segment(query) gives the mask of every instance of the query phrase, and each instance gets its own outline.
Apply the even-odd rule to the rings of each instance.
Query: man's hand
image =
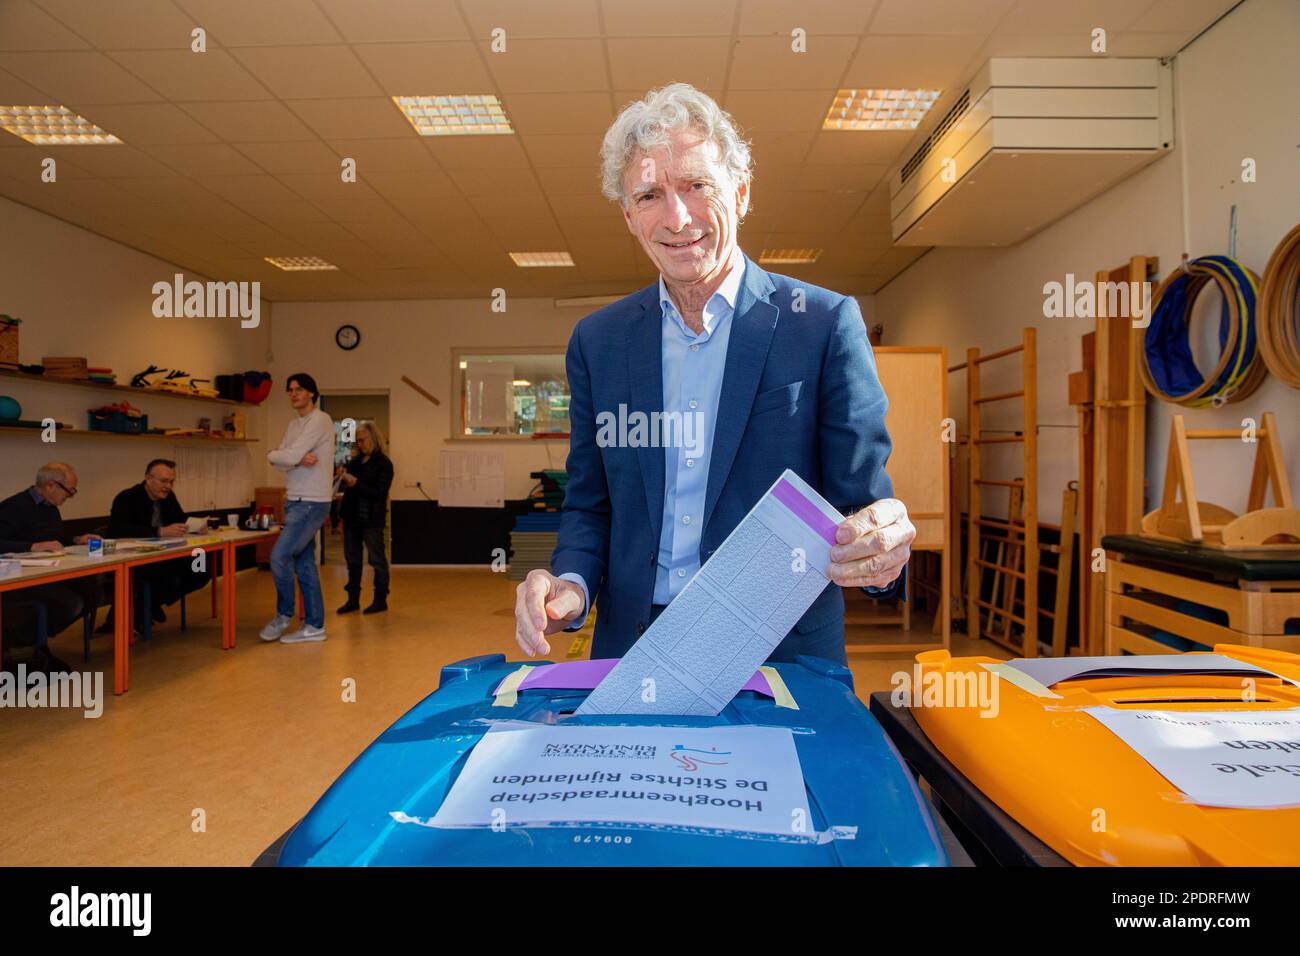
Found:
[[[346,473],[340,476],[343,482],[350,487],[356,486],[358,478],[350,473]]]
[[[187,525],[184,521],[178,523],[174,523],[160,527],[159,532],[160,537],[166,538],[179,537],[184,537],[187,532]]]
[[[53,540],[32,543],[30,551],[35,552],[51,552],[63,550],[63,546],[59,541]]]
[[[309,467],[314,466],[318,460],[314,453],[309,452],[300,460],[299,465]]]
[[[516,605],[516,640],[523,651],[530,657],[551,652],[546,636],[563,629],[582,613],[585,603],[582,588],[574,582],[561,579],[542,569],[533,569],[518,586]]]
[[[885,587],[896,579],[909,559],[916,530],[908,518],[906,506],[898,499],[881,499],[846,519],[836,529],[836,544],[830,551],[832,561],[826,573],[840,587]]]

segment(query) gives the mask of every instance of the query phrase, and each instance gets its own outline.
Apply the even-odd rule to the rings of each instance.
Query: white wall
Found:
[[[439,452],[443,450],[502,450],[506,461],[506,499],[524,498],[535,482],[527,475],[543,468],[563,468],[568,450],[567,440],[450,441],[452,409],[458,409],[458,395],[451,368],[453,348],[513,349],[554,348],[563,351],[575,324],[593,308],[554,308],[551,299],[508,299],[506,313],[491,312],[488,298],[477,300],[434,300],[277,303],[272,335],[273,371],[277,392],[268,403],[268,429],[274,442],[282,435],[291,411],[281,391],[287,376],[300,371],[313,375],[322,391],[386,388],[390,391],[390,441],[395,470],[393,498],[422,499],[420,491],[405,484],[419,480],[430,497],[437,499]],[[347,323],[357,326],[362,343],[353,351],[341,351],[333,341],[338,326]],[[400,381],[404,374],[442,401],[437,407]]]
[[[154,318],[152,286],[182,270],[166,262],[14,202],[0,198],[0,311],[22,318],[20,360],[25,364],[39,363],[43,356],[85,355],[91,365],[113,367],[120,385],[150,364],[181,369],[201,377],[264,367],[270,336],[271,306],[263,301],[259,328],[242,329],[238,319]],[[41,443],[39,430],[29,434],[0,433],[0,496],[8,496],[31,482],[37,468],[47,460],[66,460],[79,472],[79,495],[61,509],[65,519],[107,514],[114,494],[141,479],[145,462],[154,457],[176,458],[197,446],[143,438],[135,448],[125,440],[60,433],[56,444]],[[151,426],[195,427],[200,417],[209,417],[219,427],[222,414],[233,406],[109,391],[100,392],[0,377],[0,394],[18,399],[25,419],[53,418],[86,429],[87,409],[126,399],[149,415]],[[253,485],[265,481],[265,410],[246,407],[249,431],[262,443],[221,447],[213,451],[240,456],[247,463],[239,471],[245,477],[213,503],[218,507],[237,506],[251,499]],[[207,507],[192,484],[188,498],[183,469],[176,488],[181,504],[192,511]],[[205,278],[186,272],[186,280]]]
[[[1078,474],[1076,412],[1067,402],[1066,375],[1081,367],[1080,338],[1095,325],[1091,319],[1043,318],[1043,284],[1067,276],[1091,279],[1098,270],[1118,267],[1134,255],[1159,256],[1162,277],[1179,264],[1182,255],[1227,254],[1229,207],[1238,205],[1238,259],[1260,274],[1276,244],[1300,218],[1300,182],[1297,177],[1295,104],[1300,101],[1300,72],[1295,69],[1295,52],[1300,41],[1300,5],[1291,0],[1248,0],[1189,47],[1176,60],[1177,143],[1171,153],[1023,243],[1006,249],[935,248],[875,295],[874,310],[889,345],[945,344],[955,365],[972,345],[986,352],[1018,343],[1025,325],[1038,328],[1040,516],[1046,522],[1059,521],[1061,490]],[[1216,410],[1184,409],[1149,396],[1146,464],[1148,510],[1158,504],[1172,414],[1182,412],[1191,427],[1233,427],[1268,410],[1277,412],[1293,488],[1300,488],[1300,393],[1269,377],[1253,396]],[[1207,441],[1192,448],[1198,498],[1243,511],[1253,448]],[[1218,309],[1216,295],[1207,291],[1198,311],[1196,355],[1203,371],[1211,370]],[[998,391],[999,376],[1019,373],[1013,360],[982,365],[984,393]],[[1020,446],[1008,445],[989,458],[989,473],[1009,474],[1016,466]],[[965,373],[950,376],[951,411],[964,426]],[[1019,405],[998,410],[996,403],[985,416],[986,427],[1008,427],[1018,419]],[[1257,160],[1258,182],[1241,183],[1242,159]],[[1005,501],[989,495],[989,510],[1005,508]]]

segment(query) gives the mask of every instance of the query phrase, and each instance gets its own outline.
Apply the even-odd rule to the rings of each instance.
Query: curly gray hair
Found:
[[[749,145],[741,136],[731,118],[712,98],[686,83],[674,83],[649,92],[644,98],[625,107],[605,134],[601,149],[602,169],[602,192],[609,199],[626,205],[623,176],[635,153],[645,153],[668,143],[670,132],[686,127],[697,130],[718,147],[721,162],[736,186],[749,182],[752,176],[752,159]]]

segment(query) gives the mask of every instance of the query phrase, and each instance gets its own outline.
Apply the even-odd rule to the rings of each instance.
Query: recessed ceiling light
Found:
[[[0,127],[29,143],[41,145],[96,145],[121,144],[122,140],[62,106],[16,106],[0,106]]]
[[[941,90],[911,89],[839,89],[823,122],[823,130],[914,130],[940,95]]]
[[[470,95],[397,96],[391,98],[421,136],[510,134],[514,132],[500,102],[496,96],[488,94]]]
[[[509,252],[510,256],[518,267],[571,267],[575,265],[569,252]]]
[[[760,263],[783,264],[810,264],[816,262],[822,251],[821,249],[805,248],[798,249],[788,248],[780,248],[776,249],[764,249],[759,258]]]
[[[266,261],[284,271],[325,271],[338,270],[337,266],[315,256],[291,256],[287,257],[264,257]]]

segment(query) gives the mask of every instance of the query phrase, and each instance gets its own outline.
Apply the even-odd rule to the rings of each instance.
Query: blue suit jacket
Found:
[[[893,494],[885,467],[892,445],[885,426],[886,397],[880,384],[859,307],[854,299],[785,276],[767,273],[747,257],[733,315],[707,484],[700,561],[704,563],[786,468],[792,469],[845,514]],[[568,482],[552,572],[578,572],[589,587],[598,610],[592,657],[621,657],[649,625],[664,505],[665,461],[663,447],[598,447],[596,417],[601,412],[663,412],[660,307],[657,282],[580,320],[571,337],[565,358],[570,392],[571,446],[567,462]],[[839,587],[829,585],[797,624],[794,632],[807,633],[843,621],[844,600]],[[901,578],[875,596],[893,596],[902,585]]]

